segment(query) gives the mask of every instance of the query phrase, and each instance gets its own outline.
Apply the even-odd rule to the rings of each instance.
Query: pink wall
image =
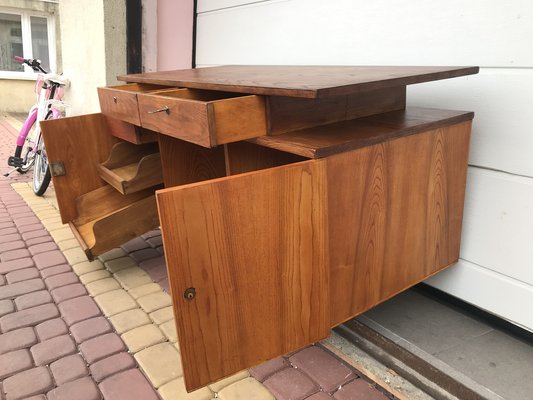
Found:
[[[191,68],[192,62],[192,44],[193,18],[193,0],[157,0],[157,69],[161,71],[165,70],[182,69]]]

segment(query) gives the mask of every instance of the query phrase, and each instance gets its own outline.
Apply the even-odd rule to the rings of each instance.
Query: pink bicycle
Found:
[[[54,73],[48,73],[42,68],[39,60],[33,59],[25,59],[15,56],[15,60],[29,66],[36,72],[40,72],[36,84],[35,89],[37,96],[37,102],[30,110],[17,138],[15,154],[8,159],[8,165],[13,166],[14,169],[3,175],[7,176],[13,172],[25,173],[34,168],[33,181],[33,190],[36,195],[42,196],[48,188],[51,178],[51,173],[49,168],[47,156],[38,121],[64,117],[68,107],[62,100],[64,93],[64,87],[70,82],[62,76]]]

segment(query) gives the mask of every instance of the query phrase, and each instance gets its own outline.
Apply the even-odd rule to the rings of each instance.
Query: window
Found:
[[[21,10],[5,10],[0,7],[0,78],[33,78],[34,74],[30,67],[20,64],[14,60],[14,56],[20,56],[24,58],[35,58],[40,60],[44,69],[48,71],[55,70],[55,63],[54,20],[52,16],[31,11]]]

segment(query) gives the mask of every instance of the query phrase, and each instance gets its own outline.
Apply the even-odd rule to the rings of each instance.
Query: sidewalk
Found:
[[[170,298],[160,231],[151,231],[105,254],[92,263],[88,261],[67,226],[61,223],[52,187],[43,198],[35,197],[26,181],[31,177],[15,173],[8,178],[0,176],[0,400],[32,399],[109,400],[191,399],[254,400],[308,400],[388,399],[385,395],[358,375],[359,373],[318,344],[242,372],[190,394],[185,393],[181,368],[181,363]],[[0,116],[0,173],[9,169],[4,162],[13,150],[19,119]]]

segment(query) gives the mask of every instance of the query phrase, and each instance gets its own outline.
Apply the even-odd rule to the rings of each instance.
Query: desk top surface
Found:
[[[182,70],[144,73],[119,76],[118,79],[123,81],[223,91],[265,95],[313,98],[350,94],[359,92],[396,86],[401,86],[474,74],[478,73],[480,67],[441,67],[389,66],[243,66],[236,65]]]

